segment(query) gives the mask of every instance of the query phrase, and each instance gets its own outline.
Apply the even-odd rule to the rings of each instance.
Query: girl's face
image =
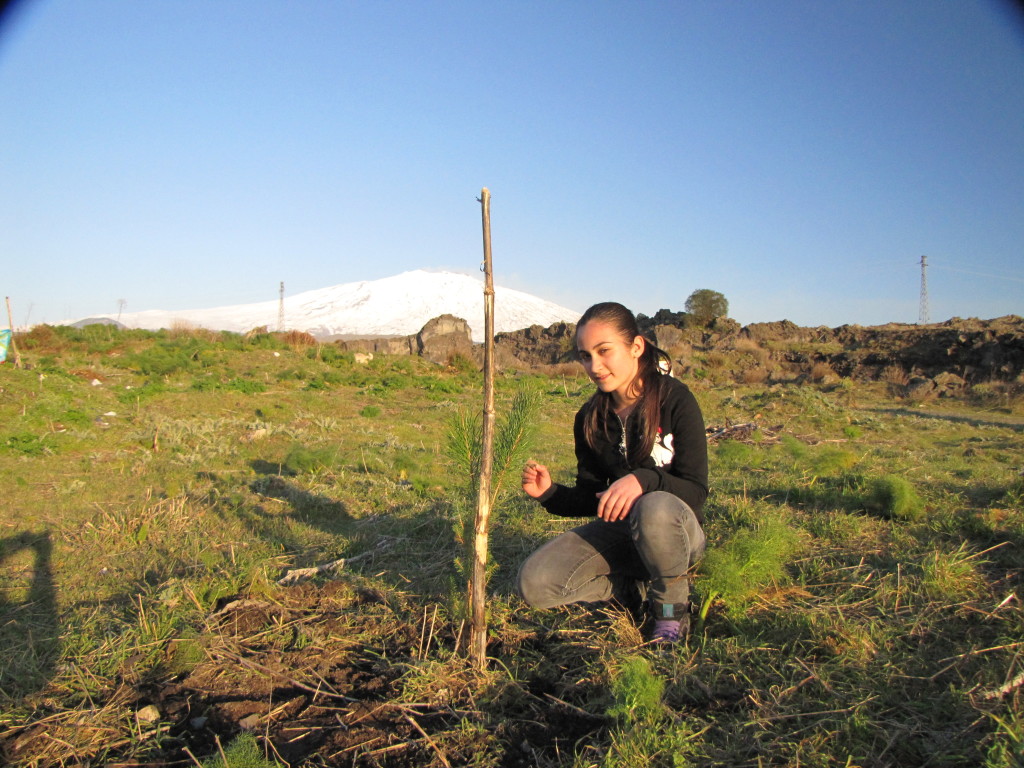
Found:
[[[629,395],[630,386],[638,373],[639,359],[645,348],[644,338],[639,335],[628,344],[617,329],[608,323],[593,320],[577,328],[577,345],[579,357],[588,375],[601,391],[612,394],[617,404],[628,405],[634,398]]]

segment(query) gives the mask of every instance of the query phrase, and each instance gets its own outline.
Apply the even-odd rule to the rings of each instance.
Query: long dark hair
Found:
[[[644,337],[645,344],[644,351],[638,359],[638,371],[630,385],[629,394],[638,398],[634,410],[637,419],[640,440],[627,441],[628,452],[626,458],[630,466],[637,466],[650,455],[657,438],[660,419],[660,407],[665,380],[664,376],[671,372],[671,357]],[[591,306],[578,321],[576,329],[577,343],[580,328],[590,321],[606,323],[616,330],[626,344],[632,344],[636,337],[641,335],[634,314],[623,305],[613,302],[603,302]],[[608,424],[614,422],[612,394],[598,390],[589,400],[584,422],[584,436],[590,448],[595,448],[599,431],[607,438]]]

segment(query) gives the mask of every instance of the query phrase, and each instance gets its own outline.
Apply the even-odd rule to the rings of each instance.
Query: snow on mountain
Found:
[[[464,274],[415,270],[384,279],[343,284],[284,297],[284,329],[307,332],[321,339],[342,336],[373,336],[410,335],[418,332],[427,321],[444,313],[465,319],[470,326],[473,340],[479,342],[484,339],[483,281]],[[156,330],[182,324],[214,330],[245,332],[260,326],[277,329],[279,318],[279,300],[200,310],[163,311],[153,310],[120,314],[119,321],[124,327]],[[525,293],[495,285],[495,332],[520,330],[535,324],[546,326],[556,322],[576,322],[581,313]],[[89,320],[114,319],[116,315],[95,315]]]

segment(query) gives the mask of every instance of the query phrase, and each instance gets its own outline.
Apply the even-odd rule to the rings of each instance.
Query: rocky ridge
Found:
[[[684,376],[751,383],[772,381],[817,380],[842,377],[860,380],[884,380],[946,392],[985,381],[1021,381],[1024,376],[1024,319],[1014,315],[988,320],[956,318],[930,325],[890,324],[879,326],[802,327],[788,321],[741,325],[722,317],[706,328],[687,327],[684,314],[663,310],[652,318],[641,316],[641,331],[672,357],[677,372]],[[457,354],[480,361],[483,347],[471,341],[466,321],[447,315],[431,320],[415,335],[336,342],[348,350],[394,354],[417,354],[442,364]],[[573,323],[558,322],[546,327],[536,325],[517,331],[496,334],[495,347],[498,364],[507,367],[550,366],[574,362]]]

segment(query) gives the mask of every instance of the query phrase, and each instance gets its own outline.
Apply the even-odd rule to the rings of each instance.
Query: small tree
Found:
[[[697,289],[689,296],[685,304],[685,309],[693,318],[696,323],[703,326],[708,326],[717,318],[727,316],[728,312],[728,302],[722,293],[708,289]]]

